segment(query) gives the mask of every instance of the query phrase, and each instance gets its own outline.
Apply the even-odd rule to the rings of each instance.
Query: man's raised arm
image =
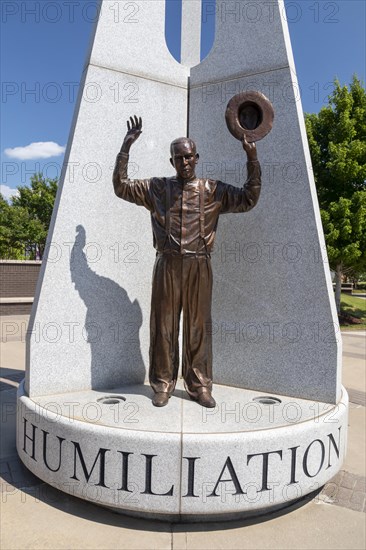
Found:
[[[226,184],[222,184],[220,191],[221,191],[221,208],[220,213],[236,213],[245,212],[253,208],[257,203],[260,195],[261,187],[261,168],[257,156],[257,151],[255,143],[248,143],[244,133],[242,141],[243,148],[247,155],[247,179],[242,189]]]
[[[113,182],[115,194],[120,198],[136,204],[140,206],[144,206],[151,211],[151,204],[149,190],[150,180],[132,180],[128,179],[128,168],[129,152],[132,145],[139,137],[142,132],[142,122],[141,117],[133,116],[127,123],[127,132],[120,151],[117,156],[116,162],[113,174]]]

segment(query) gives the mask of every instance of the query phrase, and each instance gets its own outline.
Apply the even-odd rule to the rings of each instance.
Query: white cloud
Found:
[[[61,146],[54,142],[50,141],[51,142],[35,142],[23,147],[8,148],[3,151],[8,157],[20,160],[29,160],[41,158],[48,158],[62,155],[65,151],[65,146]]]
[[[18,194],[18,190],[16,189],[10,188],[9,186],[2,184],[0,184],[0,191],[3,196],[6,200],[8,200],[13,196],[17,196]]]

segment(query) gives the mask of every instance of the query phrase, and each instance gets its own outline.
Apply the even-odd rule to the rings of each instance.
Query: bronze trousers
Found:
[[[172,393],[175,387],[178,375],[179,365],[179,347],[178,342],[180,315],[183,309],[183,338],[182,371],[186,390],[194,398],[198,397],[197,389],[202,388],[212,389],[212,336],[211,313],[212,285],[212,272],[210,258],[206,256],[170,255],[157,254],[153,273],[150,330],[150,368],[149,375],[150,383],[154,391]]]

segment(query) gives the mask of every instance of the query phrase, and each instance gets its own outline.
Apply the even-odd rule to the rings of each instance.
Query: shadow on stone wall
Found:
[[[70,258],[71,277],[75,287],[84,303],[87,309],[85,324],[85,336],[91,348],[91,385],[92,389],[112,388],[124,384],[144,383],[146,371],[141,352],[139,333],[142,322],[142,310],[137,300],[131,302],[126,291],[115,282],[107,277],[97,275],[89,266],[83,249],[86,243],[85,228],[79,224],[76,228],[77,234]]]

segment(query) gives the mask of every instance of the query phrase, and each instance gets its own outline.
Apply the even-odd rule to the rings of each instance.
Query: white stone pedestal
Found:
[[[230,519],[262,514],[289,504],[320,488],[340,470],[346,448],[348,399],[347,393],[343,387],[341,400],[335,405],[222,386],[215,386],[216,409],[205,409],[190,400],[182,388],[178,388],[166,408],[158,409],[151,404],[151,389],[147,386],[129,386],[103,391],[84,391],[29,399],[21,385],[18,398],[17,447],[19,455],[27,468],[50,485],[77,497],[133,515],[147,515],[166,520],[195,521],[221,518]]]

